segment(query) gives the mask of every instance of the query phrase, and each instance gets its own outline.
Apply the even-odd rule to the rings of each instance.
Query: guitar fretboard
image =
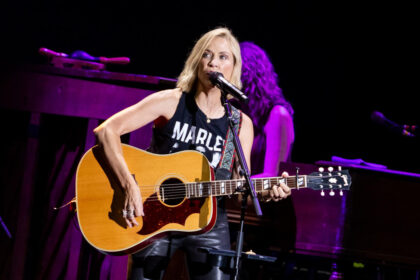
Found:
[[[243,189],[245,185],[246,181],[243,179],[239,179],[235,180],[225,180],[205,182],[191,183],[186,183],[186,198],[196,198],[212,196],[224,196],[231,195]],[[306,175],[298,176],[297,183],[296,182],[296,177],[289,177],[285,178],[281,177],[259,178],[252,179],[253,184],[256,192],[260,192],[271,189],[275,185],[280,185],[280,183],[284,183],[291,188],[306,188]]]

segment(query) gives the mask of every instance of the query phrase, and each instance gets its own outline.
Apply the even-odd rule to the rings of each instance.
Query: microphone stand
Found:
[[[262,216],[262,212],[252,180],[250,178],[250,173],[244,156],[242,147],[240,143],[239,138],[235,130],[234,125],[235,125],[230,105],[227,100],[227,95],[222,88],[221,90],[222,94],[221,96],[221,100],[225,108],[226,112],[228,116],[228,120],[230,129],[233,134],[233,141],[240,165],[241,166],[242,174],[245,178],[246,182],[245,185],[246,189],[243,196],[242,200],[240,220],[240,228],[238,233],[236,247],[234,263],[234,280],[238,279],[240,265],[241,261],[243,242],[243,230],[244,224],[245,212],[247,205],[247,201],[248,195],[251,195],[256,214],[259,216]]]
[[[256,214],[262,217],[262,212],[252,180],[250,178],[250,174],[239,139],[234,127],[235,125],[230,105],[227,101],[227,95],[223,89],[221,89],[222,94],[221,96],[221,100],[228,116],[229,127],[234,136],[233,139],[234,144],[242,170],[241,175],[245,176],[246,182],[244,185],[245,189],[242,199],[240,221],[240,228],[238,233],[235,251],[227,250],[218,250],[204,247],[200,247],[199,250],[205,252],[210,256],[216,256],[216,258],[211,258],[214,266],[228,266],[231,270],[231,278],[237,280],[239,276],[239,270],[241,263],[241,258],[243,257],[249,259],[258,261],[275,262],[277,258],[270,256],[265,256],[254,254],[247,254],[242,252],[244,236],[243,230],[244,228],[245,211],[247,206],[247,201],[248,195],[251,195]],[[234,261],[232,265],[232,257]],[[234,276],[233,272],[234,269]]]

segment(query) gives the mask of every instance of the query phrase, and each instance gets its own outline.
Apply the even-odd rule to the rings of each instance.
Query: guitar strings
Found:
[[[178,199],[191,198],[200,198],[212,196],[221,196],[232,195],[237,193],[237,182],[245,182],[245,179],[236,179],[238,180],[218,181],[196,182],[184,183],[180,183],[166,184],[162,186],[169,188],[168,192],[158,195],[161,197],[151,198],[152,197],[146,198],[150,201]],[[279,177],[272,177],[268,178],[255,178],[254,185],[257,192],[263,191],[264,182],[261,180],[270,180],[270,182],[274,180],[278,183],[278,179],[282,179]],[[296,177],[287,177],[286,180],[287,185],[293,189],[298,188],[295,186],[296,182]],[[150,188],[154,190],[155,194],[162,185],[149,185],[147,186],[141,186],[142,189],[146,189]],[[221,182],[225,182],[224,188],[230,190],[225,193],[220,193],[218,194],[216,190],[221,188],[220,187]],[[308,176],[306,177],[313,178],[328,178],[331,176]],[[340,184],[329,184],[329,183],[325,185],[331,186],[340,187]],[[189,184],[195,185],[191,189],[190,187],[190,191],[186,191]],[[199,184],[203,185],[201,189],[197,186]],[[325,190],[329,189],[327,186]]]
[[[237,179],[235,180],[230,180],[208,181],[196,182],[174,183],[170,184],[154,185],[143,185],[139,187],[144,188],[156,188],[162,186],[162,185],[168,187],[179,187],[183,188],[187,185],[189,184],[193,184],[197,185],[200,184],[204,185],[213,184],[219,184],[219,185],[224,182],[226,187],[227,184],[233,185],[237,185],[237,182],[245,182],[245,179]],[[265,183],[261,181],[264,180],[269,180],[270,182],[274,180],[281,179],[286,179],[287,182],[286,182],[289,187],[296,187],[296,181],[294,176],[290,176],[290,177],[285,178],[277,177],[261,178],[257,178],[251,179],[254,181],[254,185],[260,185]],[[315,178],[320,179],[329,178],[332,176],[311,176],[307,175],[308,178]],[[339,184],[329,183],[325,183],[325,184],[332,185],[341,185]]]

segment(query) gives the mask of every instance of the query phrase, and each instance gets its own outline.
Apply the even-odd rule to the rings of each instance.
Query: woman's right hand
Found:
[[[143,206],[142,199],[139,187],[136,185],[123,189],[123,200],[124,198],[123,206],[124,206],[121,212],[126,223],[127,227],[133,227],[139,225],[135,217],[144,216]]]

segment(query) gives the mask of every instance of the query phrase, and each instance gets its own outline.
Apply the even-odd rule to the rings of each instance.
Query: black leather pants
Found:
[[[132,255],[133,262],[132,267],[131,279],[135,280],[152,279],[161,279],[168,264],[170,259],[176,250],[180,248],[186,253],[187,259],[187,265],[191,280],[219,280],[231,278],[224,268],[213,265],[208,254],[197,249],[200,247],[228,250],[230,249],[230,237],[226,211],[223,207],[218,207],[217,212],[217,220],[215,225],[212,230],[206,233],[198,235],[174,235],[158,240],[148,247],[141,251]],[[219,201],[218,205],[223,203],[225,201]],[[176,275],[173,275],[173,279],[177,279]]]

